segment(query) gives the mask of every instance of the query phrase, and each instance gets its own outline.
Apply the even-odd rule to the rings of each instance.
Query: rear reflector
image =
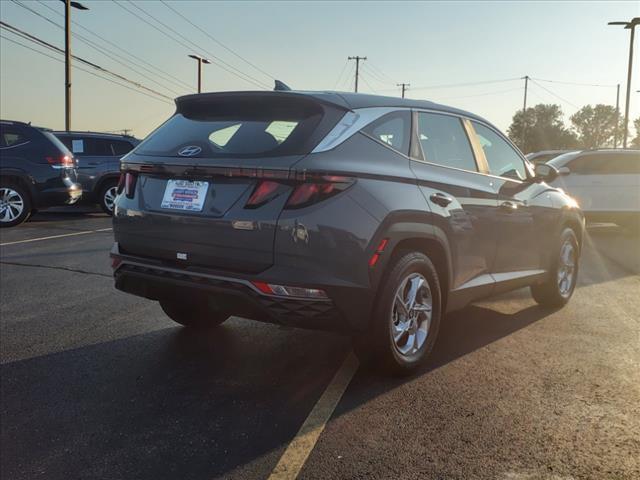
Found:
[[[369,267],[373,268],[377,263],[388,243],[388,239],[386,238],[381,240],[375,252],[372,256],[369,261]]]
[[[321,289],[317,289],[300,287],[286,286],[274,284],[270,284],[265,282],[253,281],[252,283],[262,294],[270,295],[314,299],[327,299],[328,297],[326,293]]]

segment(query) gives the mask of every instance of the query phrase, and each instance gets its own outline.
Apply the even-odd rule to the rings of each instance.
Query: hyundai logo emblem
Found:
[[[203,149],[197,146],[187,146],[185,147],[184,147],[178,151],[178,155],[182,156],[186,156],[188,157],[198,155],[202,150]]]

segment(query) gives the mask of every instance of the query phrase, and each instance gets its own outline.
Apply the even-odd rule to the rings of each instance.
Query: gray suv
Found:
[[[73,154],[77,161],[78,180],[83,189],[83,202],[98,203],[105,213],[112,215],[120,171],[120,158],[134,148],[140,142],[135,137],[125,135],[91,132],[64,132],[53,132],[66,146]]]
[[[474,114],[425,101],[332,92],[236,92],[193,95],[177,98],[177,112],[122,160],[123,177],[115,204],[113,221],[115,240],[112,257],[116,289],[158,301],[168,316],[185,326],[203,328],[216,326],[232,315],[300,327],[338,330],[353,335],[356,353],[403,373],[422,363],[432,349],[445,313],[487,296],[527,286],[538,303],[558,308],[567,302],[575,289],[585,220],[575,201],[547,183],[557,177],[557,169],[543,163],[534,169],[506,137],[487,121]]]

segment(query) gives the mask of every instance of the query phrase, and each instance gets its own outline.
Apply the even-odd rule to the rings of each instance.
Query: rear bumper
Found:
[[[57,206],[72,205],[79,201],[82,196],[83,192],[81,185],[77,183],[72,183],[67,186],[57,188],[47,189],[40,192],[38,198],[38,206],[42,208]]]
[[[114,266],[115,287],[124,292],[154,300],[174,298],[188,299],[191,294],[206,295],[232,314],[260,321],[303,328],[349,332],[367,329],[369,315],[353,315],[354,309],[361,305],[367,307],[371,301],[368,291],[354,287],[322,285],[330,298],[326,300],[302,299],[264,294],[251,283],[252,280],[264,280],[264,277],[236,276],[190,266],[182,268],[178,265],[170,265],[163,261],[126,255],[121,253],[116,242],[111,253]],[[279,281],[270,276],[269,281]],[[287,279],[280,282],[287,283]]]

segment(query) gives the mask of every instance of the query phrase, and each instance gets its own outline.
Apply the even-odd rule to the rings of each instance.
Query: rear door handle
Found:
[[[510,213],[515,212],[518,208],[518,204],[510,201],[506,201],[502,203],[501,202],[500,207],[504,212]]]
[[[430,200],[436,204],[442,207],[445,207],[449,205],[453,200],[452,198],[442,193],[438,192],[430,195]]]

